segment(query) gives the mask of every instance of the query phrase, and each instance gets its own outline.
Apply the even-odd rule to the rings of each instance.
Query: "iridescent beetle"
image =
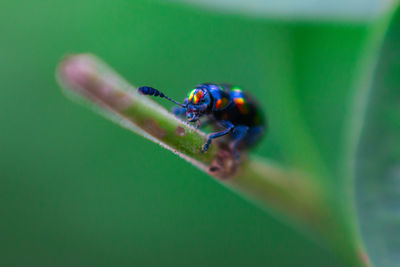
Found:
[[[158,96],[169,100],[181,107],[172,109],[177,116],[186,116],[188,122],[196,122],[203,116],[207,116],[207,119],[215,126],[220,126],[225,130],[209,134],[207,141],[202,147],[202,153],[207,151],[211,143],[212,139],[224,136],[229,134],[231,140],[229,147],[237,159],[239,159],[239,151],[252,146],[262,137],[265,131],[266,127],[265,119],[261,110],[254,100],[237,86],[225,84],[203,83],[198,86],[189,92],[188,96],[182,104],[170,98],[158,90],[151,87],[141,87],[137,90],[144,95]]]

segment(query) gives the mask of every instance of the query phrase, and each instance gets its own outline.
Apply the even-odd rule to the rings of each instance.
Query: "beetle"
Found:
[[[264,134],[266,127],[266,122],[264,114],[254,99],[237,86],[228,84],[202,83],[189,91],[188,95],[183,104],[176,101],[170,98],[158,90],[149,86],[145,86],[138,88],[139,93],[152,96],[158,96],[166,99],[180,106],[173,109],[173,113],[178,116],[182,117],[186,116],[187,122],[199,122],[200,117],[206,117],[212,124],[215,128],[222,127],[222,131],[215,132],[208,135],[206,143],[202,147],[202,154],[207,151],[213,139],[227,135],[230,137],[229,147],[237,160],[240,159],[239,151],[250,147],[257,143]]]

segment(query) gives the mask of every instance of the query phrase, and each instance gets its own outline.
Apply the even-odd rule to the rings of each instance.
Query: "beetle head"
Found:
[[[185,101],[186,107],[186,115],[189,122],[194,122],[198,120],[201,116],[207,113],[210,109],[211,104],[211,100],[209,92],[204,88],[198,87],[189,92],[188,97]]]

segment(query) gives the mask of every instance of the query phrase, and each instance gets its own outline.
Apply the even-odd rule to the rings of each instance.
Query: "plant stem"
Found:
[[[285,169],[264,159],[259,159],[252,157],[248,160],[242,155],[242,161],[239,165],[224,142],[214,142],[207,153],[201,154],[201,147],[206,141],[207,135],[184,122],[147,97],[138,93],[136,89],[122,78],[97,57],[89,54],[70,55],[60,63],[57,74],[59,80],[66,92],[87,100],[97,108],[102,114],[138,134],[170,150],[218,180],[224,185],[228,187],[261,206],[268,209],[272,208],[280,214],[284,214],[289,218],[293,218],[316,236],[324,236],[327,241],[336,248],[341,247],[341,241],[334,237],[342,227],[330,219],[330,210],[325,203],[322,191],[313,181],[310,177],[297,171]],[[354,252],[348,251],[345,257]]]

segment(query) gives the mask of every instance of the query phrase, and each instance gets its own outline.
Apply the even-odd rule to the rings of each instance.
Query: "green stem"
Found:
[[[330,219],[331,210],[325,202],[322,191],[310,176],[293,170],[289,170],[263,159],[250,158],[248,161],[243,154],[241,165],[237,163],[232,154],[223,142],[214,142],[207,153],[201,154],[201,147],[206,141],[207,135],[177,118],[148,97],[138,93],[135,87],[128,83],[103,62],[94,56],[89,54],[67,56],[60,64],[58,70],[58,78],[67,93],[76,95],[87,100],[97,108],[102,114],[138,134],[170,150],[218,180],[223,184],[256,203],[264,208],[272,209],[298,222],[315,237],[322,236],[344,259],[353,252],[338,252],[341,244],[335,237],[340,231],[340,226]]]

